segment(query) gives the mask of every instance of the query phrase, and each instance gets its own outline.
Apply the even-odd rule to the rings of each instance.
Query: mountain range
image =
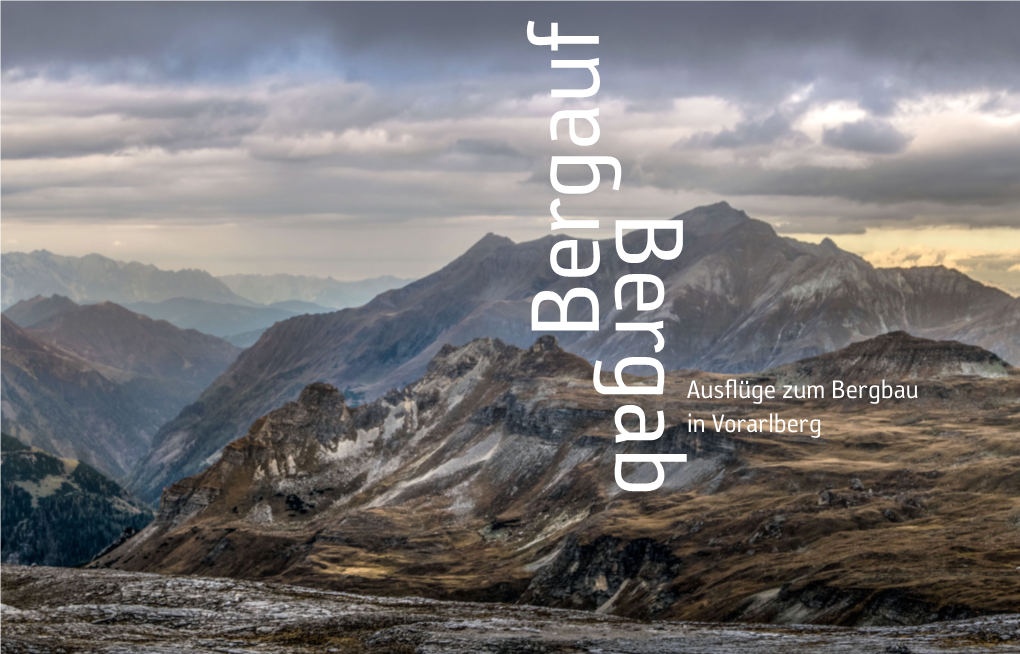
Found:
[[[123,305],[136,302],[157,303],[176,298],[188,298],[214,303],[283,309],[297,314],[315,312],[315,306],[331,310],[364,304],[380,292],[405,285],[412,280],[388,276],[352,281],[345,281],[311,276],[239,274],[216,277],[205,271],[194,269],[167,271],[148,264],[119,261],[97,254],[78,257],[57,255],[44,250],[27,253],[15,252],[5,253],[2,258],[2,305],[5,310],[16,302],[38,296],[63,295],[79,303],[110,301]],[[284,307],[279,304],[299,301],[303,306]]]
[[[80,525],[94,509],[103,540],[115,537],[114,514],[147,518],[127,493],[104,473],[160,509],[155,521],[136,537],[119,539],[94,565],[136,571],[270,580],[366,593],[525,603],[642,618],[844,624],[909,624],[1002,612],[1020,603],[1014,581],[1016,456],[1012,427],[1020,420],[1020,300],[947,268],[878,269],[827,240],[816,246],[780,237],[767,225],[722,203],[684,213],[684,254],[674,261],[622,262],[613,242],[580,241],[581,267],[595,246],[603,253],[599,272],[582,280],[561,279],[548,266],[549,251],[564,235],[520,244],[491,233],[441,271],[338,312],[321,302],[339,281],[285,276],[235,276],[227,283],[200,271],[171,272],[99,258],[77,259],[36,252],[4,265],[5,299],[49,280],[76,295],[32,296],[12,303],[3,314],[3,429],[38,450],[4,437],[4,480],[5,547],[18,561],[81,562],[85,551],[55,540],[44,508]],[[633,402],[666,413],[665,435],[655,442],[615,443],[612,404],[591,388],[592,362],[655,354],[667,368],[667,395]],[[778,385],[900,383],[917,385],[917,400],[789,399],[752,403],[686,397],[687,386],[721,384],[728,378]],[[530,331],[531,299],[542,289],[563,293],[581,283],[599,297],[601,330],[543,335]],[[688,464],[669,466],[658,493],[622,493],[612,480],[616,453],[688,453]],[[626,273],[653,273],[665,282],[661,306],[645,316],[631,298],[615,309],[615,282]],[[614,331],[613,322],[662,320],[666,349],[654,354],[648,334]],[[773,425],[778,417],[816,421],[820,436]],[[725,420],[767,419],[768,430],[730,431]],[[628,464],[621,471],[629,481],[647,481],[652,470]],[[644,232],[625,236],[626,250],[644,249]],[[203,330],[227,336],[245,351]]]
[[[871,403],[831,399],[749,401],[686,399],[688,384],[723,384],[725,376],[694,371],[668,372],[665,396],[629,396],[625,402],[665,412],[665,431],[659,440],[616,443],[612,404],[592,388],[592,366],[545,335],[526,350],[488,338],[441,348],[418,381],[357,407],[349,406],[337,388],[321,382],[304,387],[298,398],[253,421],[245,436],[227,445],[210,468],[165,489],[157,518],[147,529],[92,565],[126,570],[287,582],[337,591],[530,604],[653,619],[868,625],[913,624],[1015,610],[1020,603],[1016,506],[1020,373],[993,353],[955,342],[936,342],[896,332],[738,380],[770,384],[836,369],[861,382],[917,383],[918,399]],[[686,453],[687,464],[667,464],[662,487],[655,493],[623,493],[613,481],[615,454]],[[821,438],[775,429],[734,432],[713,427],[713,415],[744,419],[767,416],[818,419],[823,426]],[[623,468],[629,481],[650,481],[652,470]]]
[[[133,302],[157,302],[176,297],[188,297],[214,302],[247,305],[257,304],[234,293],[221,281],[204,271],[191,269],[176,271],[161,270],[154,266],[135,262],[121,262],[96,254],[90,254],[82,257],[60,256],[44,250],[28,253],[12,252],[3,254],[0,260],[0,278],[2,282],[2,305],[4,310],[19,301],[37,296],[63,295],[78,303],[109,301],[121,304]]]
[[[414,280],[385,276],[355,281],[339,281],[329,277],[324,278],[318,277],[283,274],[268,275],[234,274],[219,277],[233,292],[248,299],[270,306],[289,301],[300,301],[338,309],[363,305],[382,292],[405,285]],[[297,313],[315,313],[311,311],[297,311]]]
[[[36,301],[33,308],[47,316],[43,319],[18,325],[29,330],[33,336],[95,363],[143,375],[172,378],[189,384],[192,392],[204,390],[240,353],[240,349],[226,344],[222,340],[193,329],[180,329],[165,320],[155,320],[111,302],[78,306],[66,298],[55,296],[47,300]],[[18,303],[5,314],[9,317],[21,315]],[[51,303],[60,307],[52,311],[45,308]]]
[[[249,347],[274,323],[297,315],[331,312],[339,308],[362,305],[380,292],[401,286],[411,281],[388,276],[356,281],[337,281],[332,278],[286,275],[230,275],[217,278],[202,270],[165,271],[146,264],[118,261],[96,254],[79,257],[61,256],[42,250],[29,253],[9,253],[2,256],[2,304],[5,310],[20,302],[57,295],[82,304],[110,301],[157,320],[165,320],[182,329],[194,329],[223,338],[240,347]]]
[[[1,465],[0,498],[2,505],[2,562],[26,565],[74,566],[86,563],[121,536],[134,533],[146,526],[152,519],[151,509],[133,498],[122,488],[87,464],[76,460],[60,459],[35,448],[30,448],[6,433],[0,436]]]
[[[684,251],[677,260],[629,264],[618,259],[613,242],[599,242],[603,262],[597,272],[581,282],[597,294],[601,309],[600,332],[560,332],[562,346],[588,360],[601,359],[608,368],[624,356],[654,355],[648,334],[613,331],[613,323],[639,317],[633,301],[614,309],[615,282],[625,273],[652,273],[664,280],[665,298],[659,309],[637,319],[664,322],[665,350],[655,355],[667,368],[736,373],[767,369],[836,350],[858,340],[897,330],[933,338],[953,338],[990,349],[1008,362],[1020,362],[1020,300],[944,267],[878,269],[827,240],[817,246],[778,236],[770,226],[722,203],[683,213]],[[203,393],[202,397],[159,431],[150,452],[132,476],[131,488],[151,502],[164,485],[203,469],[224,445],[240,437],[257,417],[295,397],[309,383],[325,381],[341,389],[350,403],[370,401],[423,375],[429,361],[446,344],[461,345],[479,337],[493,337],[523,348],[537,336],[530,329],[531,298],[542,289],[563,294],[579,282],[556,275],[547,262],[551,248],[563,236],[516,244],[506,238],[490,234],[440,271],[398,289],[386,291],[364,306],[326,314],[294,317],[273,326]],[[636,231],[624,237],[628,251],[643,249],[646,235]],[[580,267],[590,260],[591,245],[581,241]],[[660,248],[672,248],[671,238],[660,239]]]
[[[80,306],[65,297],[55,296],[20,302],[3,314],[2,337],[3,430],[34,446],[64,458],[82,460],[115,478],[123,478],[149,449],[151,439],[160,426],[193,401],[236,357],[241,350],[218,338],[192,330],[181,330],[164,321],[156,321],[109,302]]]
[[[265,330],[277,322],[299,315],[297,312],[275,307],[251,306],[210,302],[198,299],[179,297],[156,303],[141,302],[129,303],[123,305],[132,311],[159,320],[164,320],[182,329],[193,329],[223,338],[240,347],[247,347],[254,343]],[[323,308],[327,313],[333,309]]]

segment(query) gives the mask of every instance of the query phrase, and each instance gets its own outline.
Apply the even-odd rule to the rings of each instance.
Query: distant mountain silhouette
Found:
[[[51,298],[47,301],[30,301],[26,307],[12,306],[12,312],[23,317],[50,304],[64,309],[24,330],[3,314],[2,341],[3,430],[36,447],[65,458],[83,460],[116,479],[124,476],[147,450],[156,430],[188,404],[237,357],[240,350],[218,338],[191,330],[181,330],[164,321],[155,321],[112,303],[72,306],[66,298]]]
[[[242,333],[256,331],[260,333],[275,323],[300,314],[287,309],[258,306],[244,306],[181,297],[165,300],[158,303],[138,302],[125,305],[128,309],[155,319],[165,320],[182,329],[193,329],[223,338],[229,338]]]
[[[442,270],[403,287],[383,293],[364,306],[327,314],[299,316],[274,325],[193,404],[160,430],[149,453],[132,478],[133,489],[150,502],[164,485],[201,469],[223,445],[243,435],[248,425],[259,416],[293,398],[308,384],[322,380],[341,388],[351,402],[371,400],[422,375],[430,359],[446,344],[460,345],[486,335],[523,348],[538,336],[530,328],[531,299],[541,290],[563,293],[581,284],[594,290],[600,300],[602,331],[557,333],[563,347],[589,360],[600,359],[608,366],[624,356],[656,355],[667,368],[733,372],[759,371],[838,349],[854,341],[896,330],[933,338],[957,338],[990,349],[1008,361],[1020,362],[1020,329],[1013,322],[994,329],[995,320],[1016,305],[1013,297],[946,268],[879,269],[828,241],[814,245],[778,236],[770,226],[722,203],[684,213],[684,250],[677,260],[629,264],[620,260],[611,241],[600,242],[602,265],[597,273],[580,281],[557,276],[549,265],[550,249],[563,235],[519,244],[491,233]],[[622,311],[614,309],[614,283],[628,272],[652,273],[664,280],[666,298],[649,316],[635,310],[632,287]],[[664,321],[665,351],[655,355],[650,334],[614,331],[615,321]],[[624,237],[629,252],[644,249],[645,234],[637,231]],[[589,242],[580,242],[581,266],[591,257]],[[659,236],[659,247],[672,248],[672,239]],[[542,308],[553,316],[552,302]]]
[[[19,301],[40,295],[47,296],[58,294],[80,303],[110,301],[121,304],[140,301],[155,302],[182,296],[224,303],[250,305],[254,303],[235,294],[221,281],[204,271],[191,269],[176,271],[163,271],[154,266],[135,262],[121,262],[94,253],[83,257],[61,256],[42,249],[29,253],[12,252],[4,254],[0,263],[0,276],[2,280],[2,304],[5,309]]]
[[[49,297],[37,296],[19,302],[2,312],[20,327],[28,328],[51,317],[55,316],[64,312],[76,309],[79,305],[72,300],[64,296],[55,294]]]
[[[218,277],[236,294],[259,303],[272,306],[285,301],[297,300],[337,309],[364,305],[381,292],[406,285],[414,280],[385,276],[355,281],[338,281],[330,277],[326,278],[283,274],[268,275],[246,274],[235,274]],[[315,313],[311,311],[295,311],[299,313]]]
[[[29,332],[34,336],[95,363],[140,374],[177,379],[190,385],[195,393],[199,393],[236,359],[241,350],[214,336],[191,329],[181,329],[164,320],[154,320],[111,302],[103,302],[78,307],[59,313],[31,326]]]
[[[331,278],[288,275],[230,275],[217,278],[202,270],[166,271],[137,262],[125,263],[96,254],[79,257],[62,256],[42,250],[29,253],[7,253],[2,258],[2,305],[7,310],[20,303],[18,312],[7,316],[25,328],[47,316],[42,311],[60,311],[55,296],[79,304],[110,301],[152,318],[166,320],[183,329],[194,329],[226,339],[242,347],[252,345],[267,328],[276,322],[296,315],[332,312],[339,308],[363,305],[381,292],[405,285],[409,280],[387,276],[356,281],[338,281]],[[37,308],[31,303],[46,300]]]

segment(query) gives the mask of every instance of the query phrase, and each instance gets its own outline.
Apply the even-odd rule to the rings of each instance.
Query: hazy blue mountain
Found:
[[[300,300],[338,309],[363,305],[382,292],[409,284],[412,280],[386,276],[356,281],[338,281],[330,277],[301,276],[284,274],[268,275],[239,274],[218,277],[235,293],[250,300],[268,305],[289,300]],[[315,313],[304,309],[301,313]]]
[[[733,372],[762,370],[838,349],[856,341],[896,330],[933,338],[975,337],[971,344],[986,347],[1011,363],[1020,363],[1020,331],[1006,323],[996,335],[986,328],[967,333],[966,326],[985,322],[1014,306],[1015,298],[946,268],[878,269],[829,241],[816,245],[779,237],[769,225],[722,203],[684,213],[684,254],[672,261],[651,260],[641,265],[619,261],[612,241],[601,242],[602,267],[584,282],[600,299],[602,330],[595,332],[558,332],[561,344],[569,351],[610,366],[624,356],[656,356],[667,368]],[[530,329],[531,300],[539,290],[552,290],[562,295],[579,283],[551,271],[549,252],[561,235],[518,244],[491,233],[440,271],[401,288],[384,292],[366,305],[326,314],[297,316],[273,326],[204,393],[198,402],[160,430],[151,450],[132,478],[132,486],[145,500],[154,500],[163,485],[200,470],[224,444],[242,436],[256,418],[295,397],[306,384],[322,381],[335,385],[353,402],[372,400],[423,375],[428,363],[445,344],[461,345],[479,337],[495,337],[522,348],[530,345],[538,335]],[[660,308],[647,317],[636,310],[632,293],[622,311],[613,310],[615,281],[628,272],[654,273],[664,281],[666,297]],[[615,321],[663,321],[666,348],[656,355],[649,333],[614,331]],[[628,251],[637,252],[645,246],[645,234],[636,232],[626,237]],[[671,238],[660,238],[659,247],[672,248]],[[590,254],[592,246],[582,241],[579,252]]]
[[[300,300],[288,300],[271,303],[267,306],[270,308],[288,311],[296,315],[325,313],[334,312],[336,308],[317,304]]]
[[[147,406],[158,390],[151,384],[138,384],[137,376],[123,371],[102,368],[78,356],[35,338],[2,315],[2,390],[3,400],[2,429],[27,443],[61,457],[82,460],[114,477],[123,477],[147,451],[152,437],[165,419],[165,412]]]
[[[181,330],[164,321],[154,321],[110,302],[72,308],[35,324],[31,329],[22,329],[6,316],[2,315],[2,429],[32,445],[62,457],[83,460],[115,478],[123,477],[148,450],[149,443],[159,427],[190,403],[234,360],[241,350],[216,337],[190,330]]]
[[[176,297],[189,297],[215,302],[250,305],[254,303],[235,294],[221,281],[204,271],[191,269],[167,271],[143,263],[117,261],[98,254],[91,254],[83,257],[61,256],[42,249],[28,253],[13,252],[4,254],[0,263],[0,276],[2,280],[2,304],[5,309],[18,301],[38,296],[63,295],[78,303],[110,301],[120,304],[143,301],[157,302]]]
[[[73,566],[87,562],[116,540],[125,530],[134,531],[144,528],[153,518],[151,509],[134,499],[120,486],[85,463],[70,459],[62,459],[26,445],[5,433],[0,436],[0,502],[2,506],[2,549],[0,561],[24,565]]]
[[[171,378],[187,383],[195,397],[240,355],[240,349],[217,337],[191,329],[181,329],[164,320],[154,320],[111,302],[104,302],[72,308],[33,324],[28,331],[32,336],[100,365],[149,376]]]
[[[64,296],[54,294],[50,297],[36,296],[32,298],[20,301],[2,312],[5,315],[20,327],[27,328],[61,313],[78,308],[78,304]]]
[[[337,309],[299,300],[291,300],[272,303],[268,308],[278,310],[286,311],[294,315],[330,313]],[[271,325],[240,333],[236,333],[229,336],[224,336],[225,340],[238,347],[245,348],[253,346]]]
[[[297,312],[261,306],[243,306],[182,297],[176,297],[156,303],[142,302],[129,303],[125,305],[128,309],[154,319],[165,320],[182,329],[195,329],[204,333],[226,338],[247,332],[262,331],[279,321],[298,315]]]
[[[226,341],[240,348],[247,348],[255,344],[267,330],[269,328],[262,328],[227,337],[224,337]]]

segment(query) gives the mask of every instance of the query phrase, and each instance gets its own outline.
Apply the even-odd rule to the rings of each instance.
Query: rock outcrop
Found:
[[[171,485],[162,496],[159,516],[145,531],[93,564],[127,570],[273,580],[339,590],[445,599],[520,602],[646,618],[827,623],[850,625],[912,623],[1008,611],[1020,604],[1016,575],[1016,473],[1019,454],[1012,429],[1020,416],[1020,375],[990,353],[893,334],[848,347],[825,361],[867,361],[879,375],[939,371],[938,379],[913,379],[925,398],[946,395],[952,402],[890,400],[879,405],[827,398],[752,402],[687,399],[688,385],[724,384],[725,376],[694,372],[668,373],[665,396],[630,396],[617,403],[642,405],[654,426],[656,410],[663,409],[667,426],[658,441],[616,443],[615,402],[592,389],[590,365],[545,336],[525,350],[489,338],[440,349],[420,380],[369,403],[351,407],[339,390],[325,382],[310,385],[293,401],[260,418],[204,472]],[[687,453],[687,464],[668,464],[662,488],[652,493],[624,493],[613,481],[616,453]],[[713,415],[729,418],[807,418],[820,420],[822,437],[763,429],[731,431],[714,426]],[[623,470],[629,481],[648,481],[655,471],[627,466]],[[774,373],[739,376],[739,382],[782,383]],[[998,366],[999,377],[948,374],[981,372],[986,364]],[[952,366],[958,356],[980,367]]]
[[[997,355],[982,348],[953,341],[937,341],[914,337],[902,330],[853,344],[836,352],[824,354],[781,367],[772,371],[788,383],[827,383],[835,378],[848,382],[868,382],[882,379],[897,380],[935,380],[954,376],[1007,377],[1014,368]]]

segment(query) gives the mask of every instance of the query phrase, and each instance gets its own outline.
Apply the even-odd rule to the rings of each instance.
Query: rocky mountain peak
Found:
[[[43,321],[65,312],[77,309],[79,305],[69,298],[58,294],[54,294],[49,297],[39,295],[18,302],[2,313],[21,327],[26,328],[31,327]]]
[[[562,351],[557,338],[553,335],[542,335],[531,348],[531,352]]]
[[[427,369],[430,374],[446,374],[452,377],[460,377],[469,369],[474,368],[481,361],[498,361],[517,348],[509,347],[499,339],[485,337],[476,339],[465,345],[458,347],[448,343],[443,346],[429,364]]]
[[[447,452],[431,457],[426,453],[447,438],[445,449],[469,447],[465,439],[491,445],[479,431],[490,432],[514,411],[516,429],[543,433],[564,429],[573,419],[569,413],[539,419],[535,425],[527,415],[527,398],[553,380],[590,378],[592,368],[586,361],[561,349],[554,336],[541,336],[531,348],[521,349],[492,338],[480,338],[458,348],[448,344],[433,358],[424,377],[404,388],[391,391],[373,402],[348,408],[342,393],[332,384],[317,382],[304,387],[296,401],[289,402],[254,421],[246,436],[227,445],[218,461],[202,474],[175,483],[164,494],[156,529],[178,525],[230,489],[261,497],[305,497],[329,488],[329,501],[366,489],[381,476],[411,465],[427,478],[429,469],[456,455]],[[300,514],[316,507],[306,499],[277,502]],[[278,515],[282,508],[260,500],[249,509],[261,515]],[[578,416],[587,421],[602,412],[581,411]],[[414,492],[422,492],[430,486],[423,483]],[[382,493],[385,487],[375,487],[370,493]]]
[[[836,252],[841,252],[840,248],[837,245],[831,238],[825,237],[820,243],[821,246],[831,251]]]
[[[245,440],[272,446],[284,444],[308,445],[313,440],[321,445],[328,445],[346,436],[350,426],[350,414],[346,405],[344,395],[334,386],[322,382],[311,384],[303,389],[297,401],[289,403],[265,416],[253,424]]]
[[[497,371],[500,378],[505,380],[530,379],[537,376],[560,377],[585,377],[591,375],[591,365],[583,359],[564,350],[554,335],[543,335],[538,338],[532,346],[523,349],[505,343],[499,339],[479,338],[463,346],[457,347],[447,344],[437,354],[430,363],[424,381],[431,376],[444,376],[451,379],[463,377],[473,370],[481,371],[491,369]]]
[[[715,204],[698,207],[676,216],[672,220],[684,220],[684,230],[696,233],[722,231],[744,223],[754,221],[742,210],[737,210],[724,201]]]
[[[999,356],[987,350],[955,341],[938,341],[916,337],[903,330],[897,330],[860,342],[852,344],[840,350],[804,360],[777,369],[788,379],[810,380],[819,383],[826,383],[830,380],[839,379],[849,382],[859,382],[880,380],[936,379],[957,376],[1004,377],[1016,370]]]
[[[307,386],[301,393],[298,400],[299,404],[310,409],[314,409],[326,404],[345,404],[345,399],[343,395],[335,386],[321,382],[317,382]]]
[[[756,431],[691,430],[685,423],[690,411],[746,416],[750,403],[724,400],[689,403],[681,378],[721,379],[710,373],[672,372],[667,395],[632,399],[647,412],[661,408],[668,422],[660,440],[616,443],[613,426],[614,404],[591,388],[591,367],[544,336],[521,350],[490,337],[440,349],[423,378],[357,408],[340,407],[340,392],[326,384],[312,384],[295,401],[267,414],[210,469],[173,485],[164,493],[160,517],[146,530],[94,564],[132,570],[283,581],[344,591],[583,608],[608,613],[703,620],[784,621],[796,614],[801,621],[869,624],[888,619],[902,622],[952,614],[958,607],[995,613],[1014,605],[1015,584],[992,555],[1013,529],[1005,518],[988,521],[992,536],[974,533],[970,521],[975,503],[992,497],[990,488],[1012,493],[1015,464],[1009,456],[981,457],[983,450],[1007,451],[1020,375],[1000,379],[960,378],[927,384],[930,391],[955,393],[962,400],[916,407],[885,403],[867,418],[880,427],[864,429],[844,407],[811,400],[760,407],[825,420],[825,438]],[[627,495],[612,482],[615,454],[689,453],[689,464],[668,468],[659,493]],[[822,360],[873,356],[872,366],[930,349],[950,358],[956,346],[893,333]],[[948,575],[943,586],[924,584],[910,597],[901,594],[904,583],[958,558],[961,543],[981,554],[967,561],[983,565],[980,576]],[[856,539],[873,539],[894,555],[858,573]],[[948,535],[938,527],[948,512],[963,517]],[[932,432],[968,432],[948,445]],[[948,450],[955,461],[949,468],[939,457]],[[919,546],[932,556],[916,558]]]
[[[513,246],[514,242],[507,237],[501,236],[490,232],[468,249],[462,257],[483,257],[495,250],[507,246]]]
[[[571,353],[611,367],[623,357],[654,354],[648,334],[614,331],[612,321],[640,320],[630,290],[627,305],[616,315],[605,309],[614,305],[614,286],[624,273],[650,273],[664,280],[665,298],[652,320],[663,320],[666,346],[659,358],[666,368],[732,373],[764,370],[837,349],[855,341],[902,328],[921,336],[958,339],[992,349],[1009,361],[1020,357],[1012,297],[960,275],[929,274],[911,269],[877,269],[864,260],[827,244],[809,244],[778,236],[768,223],[753,219],[723,202],[683,213],[685,248],[676,260],[627,264],[619,259],[611,240],[600,243],[604,263],[587,282],[598,298],[604,319],[600,331],[559,333],[559,343]],[[199,411],[185,413],[161,429],[151,455],[133,479],[142,493],[152,498],[166,482],[199,471],[221,446],[240,437],[257,417],[293,398],[309,383],[323,380],[342,388],[350,402],[369,402],[422,376],[435,356],[449,357],[442,344],[464,345],[479,337],[494,337],[520,348],[531,348],[537,335],[529,329],[532,298],[545,289],[563,296],[578,282],[557,276],[548,265],[552,236],[518,244],[491,234],[445,268],[404,287],[383,293],[366,305],[334,313],[290,318],[275,325],[208,389]],[[510,375],[523,376],[530,365],[524,357],[499,364]],[[628,251],[639,252],[646,246],[647,233],[637,230],[626,236]],[[659,248],[672,247],[668,230],[655,234]],[[571,374],[582,374],[583,360],[564,362]],[[195,445],[183,451],[176,443],[178,436]],[[545,359],[560,360],[566,355],[547,350]],[[578,320],[587,309],[575,302]],[[581,258],[592,254],[586,245]]]

